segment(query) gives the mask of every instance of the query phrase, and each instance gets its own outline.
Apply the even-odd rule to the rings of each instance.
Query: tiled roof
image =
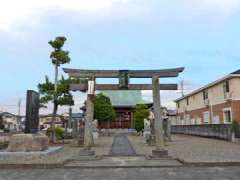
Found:
[[[13,114],[8,112],[0,112],[0,116],[4,115],[17,116]]]
[[[240,74],[240,69],[238,70],[231,73],[232,74]]]
[[[142,95],[141,91],[132,91],[121,90],[117,91],[100,91],[100,93],[102,93],[110,98],[113,106],[119,106],[117,107],[124,106],[136,106],[136,104],[151,104],[152,102],[144,100],[142,97]]]

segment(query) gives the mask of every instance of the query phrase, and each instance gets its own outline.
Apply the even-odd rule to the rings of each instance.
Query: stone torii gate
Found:
[[[156,149],[152,151],[153,156],[161,157],[162,156],[167,156],[168,154],[167,150],[165,150],[164,145],[163,131],[162,122],[162,114],[160,96],[160,90],[177,90],[177,84],[160,84],[158,79],[162,78],[177,77],[179,73],[183,72],[184,68],[179,68],[172,69],[152,70],[95,70],[77,69],[73,69],[63,68],[64,72],[67,73],[71,77],[84,78],[88,78],[88,84],[71,84],[71,90],[76,91],[88,92],[87,98],[86,109],[85,127],[84,140],[84,150],[91,152],[92,140],[91,125],[94,115],[94,98],[95,90],[152,90],[153,94],[154,110],[154,118],[155,116],[154,125],[154,130],[156,142]],[[119,78],[119,84],[96,84],[96,78]],[[129,78],[152,78],[152,84],[129,84]]]

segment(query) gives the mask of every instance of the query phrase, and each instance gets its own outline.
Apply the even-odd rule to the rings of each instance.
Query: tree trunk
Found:
[[[57,63],[55,64],[55,82],[54,82],[54,90],[55,90],[55,93],[57,93],[57,86],[58,86],[58,64]],[[55,94],[56,95],[56,94]]]
[[[54,104],[52,117],[51,128],[51,137],[50,139],[52,143],[55,143],[56,141],[55,129],[55,125],[56,117],[58,106],[56,100],[57,102],[57,94],[58,78],[58,63],[56,63],[55,66],[55,75],[54,90]]]
[[[54,131],[55,127],[56,118],[57,110],[58,108],[57,103],[54,103],[53,113],[52,117],[51,126],[50,141],[53,143],[57,142],[56,141],[56,137],[55,130]]]

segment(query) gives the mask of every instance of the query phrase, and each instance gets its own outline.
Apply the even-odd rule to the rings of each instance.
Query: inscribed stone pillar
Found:
[[[87,97],[86,108],[86,116],[85,121],[84,138],[84,147],[88,149],[93,145],[93,138],[92,134],[91,125],[93,120],[94,110],[94,106],[93,99],[92,95],[88,95]]]
[[[33,134],[38,132],[39,128],[39,94],[36,92],[32,90],[28,90],[27,92],[26,107],[26,111],[25,128],[25,133],[33,133]]]
[[[68,124],[68,129],[71,129],[72,127],[72,108],[70,106],[69,111],[69,116],[67,126]]]
[[[167,123],[168,121],[167,126],[167,137],[169,142],[173,141],[172,140],[171,135],[171,121],[169,117],[168,119]]]
[[[159,77],[153,77],[152,80],[153,93],[154,109],[154,130],[156,142],[156,150],[153,150],[153,155],[164,156],[162,155],[167,155],[167,151],[164,149],[164,145],[163,128],[163,115],[161,107],[160,98]]]

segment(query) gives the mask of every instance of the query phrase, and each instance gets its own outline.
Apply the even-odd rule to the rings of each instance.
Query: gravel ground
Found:
[[[79,156],[79,151],[83,148],[79,147],[75,147],[70,144],[65,144],[61,146],[63,146],[63,149],[53,154],[31,159],[30,158],[26,159],[22,158],[24,159],[17,158],[19,159],[9,159],[8,161],[4,160],[0,160],[0,164],[27,164],[25,165],[32,164],[61,164],[65,162],[66,160],[70,160],[75,158]],[[97,155],[107,155],[109,154],[112,143],[112,137],[102,137],[96,140],[95,139],[95,144],[93,148],[95,151]]]
[[[111,149],[113,141],[113,137],[109,136],[102,136],[100,137],[94,141],[95,145],[94,144],[93,150],[95,150],[96,155],[109,155],[109,153]]]
[[[180,135],[173,135],[171,140],[174,140],[164,147],[169,150],[169,155],[173,157],[182,159],[188,162],[240,162],[240,144],[236,144],[229,142],[221,140],[211,139],[192,136]],[[155,147],[150,147],[144,143],[144,138],[137,136],[129,136],[129,139],[137,152],[137,154],[142,154],[151,155],[152,150]]]
[[[240,162],[240,144],[236,144],[225,141],[198,137],[181,135],[173,135],[173,141],[169,143],[166,147],[169,151],[169,155],[173,157],[182,159],[187,162],[235,162]],[[33,159],[24,160],[13,161],[15,160],[7,161],[0,161],[0,164],[53,164],[62,163],[68,160],[73,159],[79,156],[79,151],[83,148],[77,147],[72,147],[71,144],[65,144],[62,150],[54,154]],[[140,136],[128,136],[129,139],[133,147],[138,155],[151,155],[152,149],[154,149],[154,146],[151,147],[144,143],[144,138]],[[94,149],[97,155],[109,155],[112,145],[113,141],[113,137],[101,137],[95,141]]]

